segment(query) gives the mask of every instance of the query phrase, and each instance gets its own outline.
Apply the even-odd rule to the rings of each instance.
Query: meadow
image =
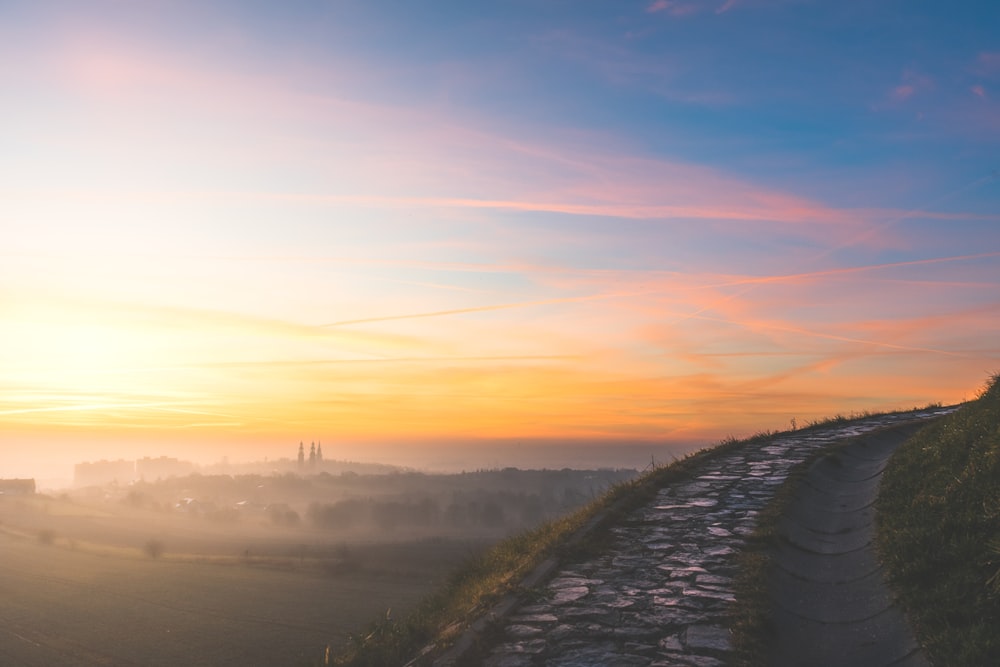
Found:
[[[58,496],[0,496],[0,665],[312,665],[322,662],[328,646],[335,655],[374,618],[405,617],[421,599],[440,587],[454,569],[506,535],[591,497],[590,487],[634,472],[522,471],[510,469],[465,475],[305,476],[259,477],[196,476],[123,486],[94,487]],[[421,508],[424,522],[400,524]]]
[[[165,551],[154,558],[142,548],[129,549],[114,544],[63,538],[51,528],[41,528],[34,537],[9,520],[5,510],[0,541],[4,567],[0,571],[0,664],[23,665],[238,665],[257,664],[280,665],[314,664],[331,644],[335,649],[360,622],[387,612],[404,613],[454,564],[467,556],[470,545],[454,541],[426,541],[403,545],[359,545],[350,549],[366,566],[339,570],[320,564],[342,562],[312,557],[227,557]],[[117,537],[120,543],[136,535],[140,528],[130,524]],[[101,537],[115,537],[108,527]],[[65,525],[64,520],[40,525]],[[8,511],[9,498],[0,507]]]

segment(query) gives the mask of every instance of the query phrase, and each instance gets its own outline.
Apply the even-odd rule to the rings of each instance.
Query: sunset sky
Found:
[[[29,473],[34,462],[168,454],[205,461],[294,455],[291,445],[321,439],[328,458],[372,459],[377,442],[419,448],[431,443],[582,441],[703,443],[841,413],[972,399],[1000,361],[1000,2],[745,0],[661,0],[642,2],[210,2],[109,1],[0,3],[0,476]]]

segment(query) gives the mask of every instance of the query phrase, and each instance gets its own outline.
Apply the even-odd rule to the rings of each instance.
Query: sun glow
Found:
[[[221,453],[227,441],[288,442],[307,434],[347,442],[544,438],[600,441],[710,440],[848,412],[963,400],[999,365],[1000,289],[996,156],[995,34],[954,15],[940,17],[963,28],[963,49],[930,58],[894,30],[894,47],[857,43],[868,81],[859,85],[834,34],[794,30],[748,3],[725,13],[675,14],[594,6],[594,17],[566,16],[559,30],[530,11],[513,21],[477,11],[397,16],[370,2],[352,20],[336,2],[284,6],[265,16],[247,7],[184,2],[86,11],[26,3],[0,25],[0,80],[4,106],[0,161],[0,438],[53,433],[82,442],[160,438]],[[814,25],[849,25],[838,3],[816,3]],[[745,55],[747,67],[724,71],[691,53]],[[781,64],[753,60],[763,38],[785,55]],[[900,74],[897,55],[909,52],[930,71]],[[745,30],[719,33],[738,13]]]

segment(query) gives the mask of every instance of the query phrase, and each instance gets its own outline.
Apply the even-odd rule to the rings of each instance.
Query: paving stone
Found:
[[[533,623],[550,624],[558,622],[559,618],[553,614],[547,613],[521,613],[511,617],[510,620],[515,623],[522,623],[526,624]]]
[[[725,627],[704,625],[691,625],[685,630],[683,642],[689,652],[698,653],[709,651],[724,654],[732,650],[729,630]]]
[[[606,552],[560,570],[546,588],[547,600],[522,607],[505,622],[506,637],[520,639],[496,644],[484,664],[488,667],[524,667],[543,664],[553,667],[591,667],[595,665],[719,667],[734,656],[727,625],[736,569],[735,557],[759,514],[794,467],[816,450],[840,440],[900,421],[900,416],[869,418],[846,426],[833,424],[803,433],[793,433],[770,442],[748,444],[700,465],[689,479],[665,486],[650,504],[634,511],[610,531],[612,543]]]
[[[533,657],[522,654],[501,653],[492,655],[483,663],[484,667],[531,667],[534,663]]]
[[[556,605],[569,603],[580,599],[586,596],[591,590],[585,586],[578,586],[576,587],[571,587],[556,589],[552,592],[551,599],[551,603]]]
[[[500,645],[500,649],[493,654],[537,654],[544,651],[546,647],[546,639],[533,639],[535,640],[507,642]]]
[[[505,631],[506,635],[513,639],[527,639],[540,636],[545,632],[540,628],[532,626],[520,624],[515,624],[506,626]]]

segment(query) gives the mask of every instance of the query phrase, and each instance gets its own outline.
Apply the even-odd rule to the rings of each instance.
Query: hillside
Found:
[[[880,519],[879,548],[891,582],[916,626],[918,636],[935,665],[975,665],[1000,664],[1000,539],[1000,376],[996,376],[980,397],[953,414],[929,426],[896,452],[885,474],[877,506]]]

